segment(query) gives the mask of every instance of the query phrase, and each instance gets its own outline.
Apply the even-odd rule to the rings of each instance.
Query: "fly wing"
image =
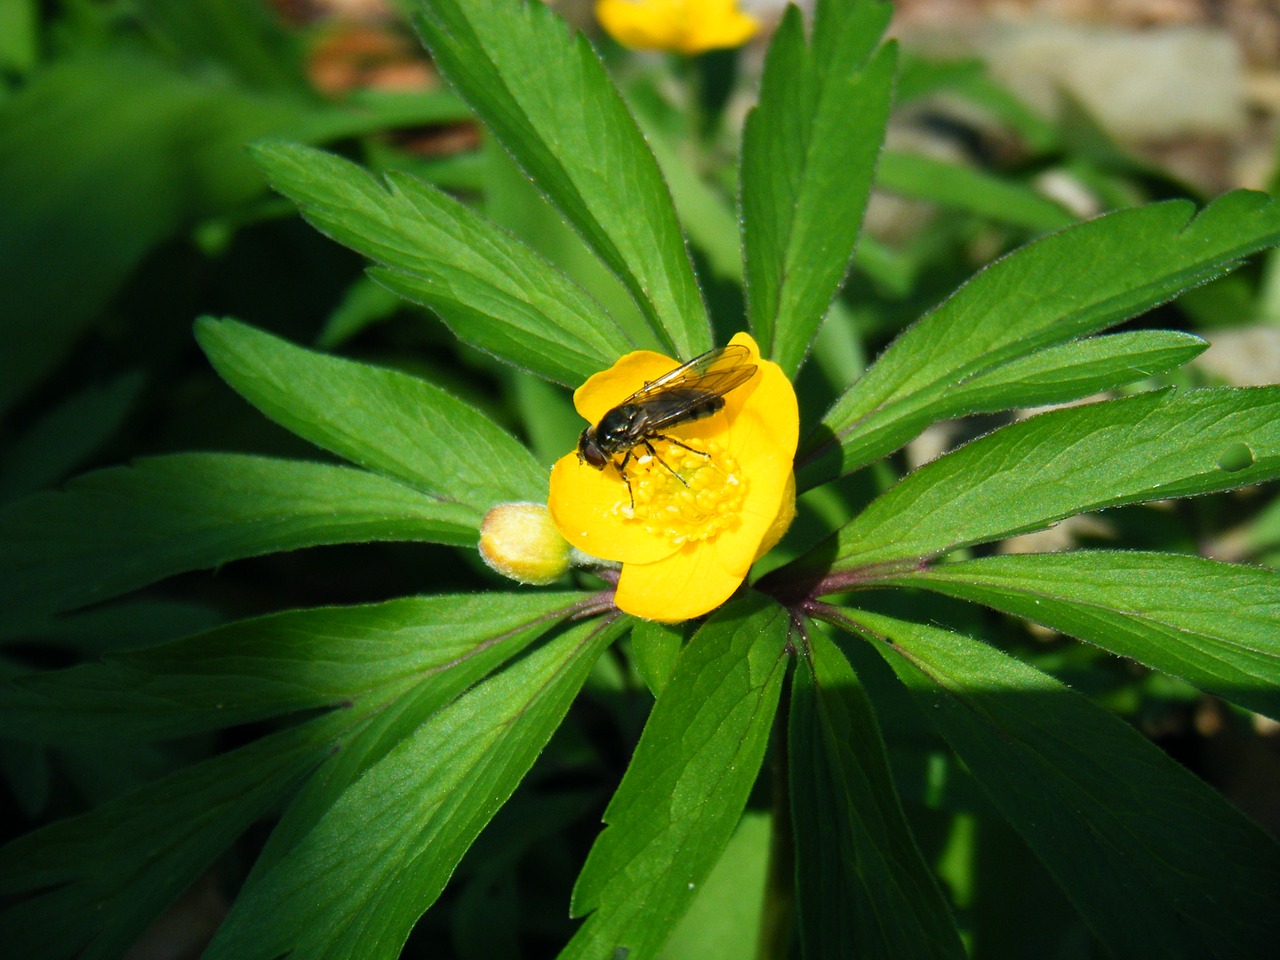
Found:
[[[746,346],[732,345],[699,356],[647,385],[623,403],[643,408],[644,414],[644,429],[651,432],[710,415],[724,405],[717,402],[724,394],[750,380],[758,367],[749,361],[751,354]]]
[[[643,403],[668,393],[696,392],[704,398],[708,395],[721,396],[750,379],[757,369],[755,364],[748,362],[752,353],[744,345],[730,345],[700,355],[649,383],[622,403],[627,404]]]

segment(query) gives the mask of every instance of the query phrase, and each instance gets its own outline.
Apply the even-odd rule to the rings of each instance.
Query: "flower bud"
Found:
[[[486,514],[481,525],[479,548],[481,556],[488,566],[503,576],[526,584],[543,585],[554,582],[570,568],[572,548],[555,526],[545,504],[516,502],[496,505]]]

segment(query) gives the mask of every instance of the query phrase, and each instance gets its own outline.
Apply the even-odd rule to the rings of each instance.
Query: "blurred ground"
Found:
[[[895,32],[910,46],[942,55],[978,55],[989,63],[995,76],[1033,105],[1052,114],[1061,110],[1066,97],[1076,99],[1116,140],[1210,194],[1241,185],[1264,189],[1271,174],[1280,103],[1280,3],[1275,0],[1046,0],[902,0],[896,4]]]
[[[1003,85],[1046,115],[1061,118],[1068,110],[1080,110],[1128,153],[1175,176],[1206,198],[1239,187],[1274,191],[1280,124],[1280,0],[897,0],[893,31],[908,49],[941,57],[980,57]],[[1213,376],[1236,385],[1280,382],[1280,325],[1265,322],[1210,333],[1213,346],[1196,364]]]

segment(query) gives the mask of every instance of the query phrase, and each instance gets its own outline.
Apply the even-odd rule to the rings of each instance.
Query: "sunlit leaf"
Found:
[[[801,444],[801,460],[813,461],[801,476],[802,488],[858,468],[900,447],[931,422],[963,412],[963,395],[957,389],[973,378],[1046,347],[1061,344],[1118,323],[1235,267],[1241,258],[1280,241],[1280,206],[1263,194],[1238,190],[1217,200],[1194,217],[1190,203],[1174,201],[1115,212],[1037,240],[984,269],[889,346],[873,366],[826,414],[821,428]]]
[[[546,499],[547,474],[524,447],[485,416],[434,385],[410,375],[314,352],[235,321],[201,319],[196,334],[211,362],[228,383],[272,419],[310,441],[345,458],[480,516],[499,502]]]
[[[638,672],[655,697],[659,696],[669,680],[684,642],[684,635],[679,625],[638,620],[632,628],[631,637],[631,649],[632,659]]]
[[[526,172],[627,286],[664,346],[687,359],[711,347],[709,324],[666,185],[633,117],[612,85],[593,49],[544,4],[512,0],[434,0],[419,7],[414,21],[436,63]]]
[[[212,567],[235,559],[323,544],[400,539],[473,546],[481,511],[425,494],[403,484],[360,470],[341,466],[231,454],[179,454],[136,461],[132,466],[99,470],[74,479],[62,491],[35,494],[0,509],[0,606],[12,612],[4,631],[15,631],[47,614],[106,599],[174,574]]]
[[[770,818],[767,813],[749,810],[745,814],[716,865],[696,894],[689,909],[658,956],[658,960],[684,960],[693,956],[703,960],[736,960],[753,955],[757,947],[758,931],[765,898],[765,886],[771,836]]]
[[[414,922],[436,899],[467,848],[516,787],[558,726],[597,657],[623,631],[622,623],[579,625],[475,687],[412,732],[353,782],[311,829],[274,866],[249,881],[205,956],[211,960],[267,960],[291,951],[295,957],[388,960],[397,956]]]
[[[409,299],[430,307],[460,339],[515,365],[563,383],[575,385],[634,347],[607,312],[534,250],[452,197],[406,174],[388,173],[382,181],[340,157],[296,145],[260,142],[252,153],[276,189],[290,197],[314,226],[380,265],[371,273],[383,285]]]
[[[779,362],[789,375],[798,368],[848,268],[868,198],[888,116],[895,68],[895,49],[889,45],[872,55],[892,12],[888,3],[820,1],[812,43],[807,42],[799,8],[789,9],[772,42],[765,66],[758,106],[749,114],[743,133],[741,207],[749,321],[763,355]]]
[[[999,810],[1042,861],[1093,932],[1115,957],[1262,958],[1272,953],[1280,927],[1275,901],[1280,892],[1280,847],[1232,805],[1122,721],[1045,674],[978,641],[938,629],[859,611],[844,611],[844,626],[878,639],[873,641]]]
[[[979,375],[957,387],[949,396],[955,415],[1006,410],[1012,408],[1064,403],[1171,370],[1195,358],[1209,346],[1206,340],[1182,332],[1153,330],[1104,335],[1047,348]]]
[[[387,697],[417,684],[431,684],[475,658],[492,663],[491,651],[508,656],[571,612],[584,593],[489,594],[405,598],[367,606],[290,611],[238,622],[162,645],[110,655],[103,662],[17,677],[0,686],[0,724],[10,737],[47,742],[80,742],[92,737],[167,739],[246,723],[288,713],[337,705],[365,696]]]
[[[634,960],[655,955],[718,859],[736,827],[762,761],[787,662],[784,652],[789,620],[781,607],[758,598],[724,608],[699,630],[681,654],[672,675],[649,718],[626,774],[603,817],[607,826],[595,842],[575,886],[572,913],[591,914],[561,955],[562,960],[613,956],[621,948]]]
[[[791,806],[796,841],[798,926],[806,957],[913,958],[964,958],[964,952],[946,901],[915,843],[898,799],[875,716],[855,672],[834,644],[819,631],[811,636],[810,657],[802,658],[795,677],[789,731]]]
[[[896,582],[979,602],[1094,643],[1118,655],[1130,657],[1154,669],[1180,677],[1210,693],[1280,719],[1280,574],[1276,570],[1220,563],[1198,557],[1132,552],[1077,551],[1065,553],[998,556],[931,567],[899,578]]]
[[[781,579],[812,579],[825,573],[877,567],[886,574],[957,548],[1035,530],[1072,515],[1137,502],[1207,493],[1257,483],[1280,475],[1280,387],[1204,389],[1176,395],[1166,391],[1052,411],[998,430],[920,468],[896,485],[805,558],[773,575]],[[1247,458],[1224,460],[1225,455],[1244,452]]]

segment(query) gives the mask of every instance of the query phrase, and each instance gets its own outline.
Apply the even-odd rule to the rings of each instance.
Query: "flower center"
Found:
[[[652,441],[657,454],[655,458],[641,446],[626,467],[634,499],[634,508],[625,496],[613,508],[629,521],[640,524],[649,533],[669,539],[675,545],[711,539],[724,530],[737,525],[747,486],[737,463],[716,439],[703,444],[705,452],[691,450],[669,441],[659,439]]]

